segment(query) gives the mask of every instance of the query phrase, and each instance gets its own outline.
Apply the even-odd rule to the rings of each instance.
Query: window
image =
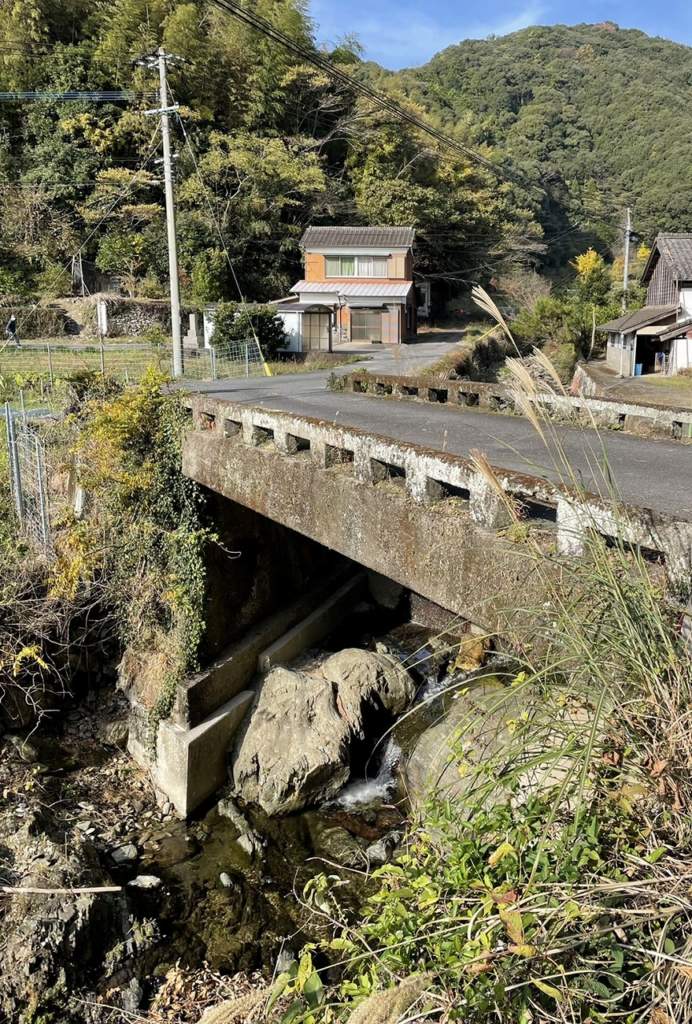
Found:
[[[367,278],[386,278],[388,275],[388,259],[385,257],[365,257],[357,257],[357,276]]]
[[[351,256],[328,256],[326,259],[326,277],[352,277],[356,276],[355,258]]]
[[[326,278],[350,277],[371,278],[388,278],[389,262],[387,257],[357,256],[326,256]]]

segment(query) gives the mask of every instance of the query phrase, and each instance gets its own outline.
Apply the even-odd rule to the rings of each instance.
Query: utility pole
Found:
[[[160,109],[145,112],[149,115],[160,115],[163,147],[163,157],[169,261],[170,295],[173,347],[173,377],[178,378],[183,376],[183,352],[181,322],[175,207],[170,130],[170,115],[178,109],[178,105],[169,105],[168,98],[167,73],[168,63],[177,59],[173,55],[167,54],[164,48],[160,47],[156,54],[142,59],[139,63],[148,68],[158,68],[160,87]]]
[[[627,299],[629,280],[630,248],[632,232],[631,215],[631,210],[628,206],[626,213],[626,220],[624,242],[624,258],[623,281],[622,310],[623,316],[626,312],[627,306]],[[624,358],[625,334],[621,331],[620,338],[620,369],[619,376],[624,377]]]
[[[632,230],[631,214],[631,210],[628,206],[626,217],[625,236],[624,259],[623,282],[623,288],[622,311],[626,312],[628,288],[629,284],[630,250]]]

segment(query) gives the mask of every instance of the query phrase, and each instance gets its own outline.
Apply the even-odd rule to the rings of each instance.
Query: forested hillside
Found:
[[[81,245],[88,264],[117,277],[132,294],[158,295],[168,274],[156,120],[143,114],[156,104],[157,76],[132,62],[161,43],[187,61],[172,71],[171,83],[191,145],[187,146],[176,118],[180,252],[185,296],[198,301],[238,297],[223,247],[237,263],[241,286],[249,298],[276,298],[294,281],[299,269],[298,239],[307,223],[412,223],[423,230],[420,266],[461,276],[488,260],[495,246],[523,255],[526,237],[541,234],[528,203],[523,203],[513,184],[499,185],[492,174],[420,137],[328,77],[206,2],[163,0],[13,0],[0,9],[0,88],[5,91],[36,90],[52,95],[0,105],[0,292],[61,293],[70,283],[60,268]],[[262,0],[249,6],[311,50],[316,46],[305,0]],[[75,90],[131,89],[134,96],[118,102],[62,101],[54,93]],[[332,60],[366,75],[357,54],[347,45],[330,54]]]
[[[70,257],[81,249],[87,272],[108,274],[131,294],[156,297],[165,293],[167,263],[157,125],[144,111],[157,105],[157,76],[134,62],[160,44],[186,61],[172,70],[171,86],[182,117],[174,118],[182,282],[186,301],[238,298],[225,249],[237,267],[241,290],[259,301],[283,294],[300,270],[299,238],[307,223],[402,223],[418,228],[418,268],[454,288],[497,276],[518,263],[555,270],[590,245],[616,254],[623,207],[634,205],[635,225],[648,240],[658,229],[687,229],[692,208],[689,167],[692,162],[692,50],[608,25],[527,29],[506,38],[465,42],[440,54],[425,68],[393,74],[360,59],[357,43],[347,41],[328,55],[333,62],[384,91],[502,169],[498,175],[391,114],[204,0],[9,0],[0,7],[0,88],[5,94],[31,90],[39,96],[5,99],[0,105],[0,294],[52,296],[68,292]],[[316,53],[315,29],[307,15],[307,0],[259,0],[247,6]],[[128,90],[123,99],[66,101],[59,95],[69,90]]]
[[[692,219],[692,48],[607,23],[599,25],[532,27],[501,38],[465,41],[438,54],[427,66],[392,76],[401,90],[421,104],[449,131],[461,123],[468,125],[476,142],[509,155],[515,168],[544,187],[547,197],[541,219],[548,237],[576,225],[586,233],[572,232],[556,243],[548,261],[554,263],[594,241],[602,246],[618,245],[615,233],[627,204],[633,206],[635,227],[648,243],[658,230],[690,230]]]

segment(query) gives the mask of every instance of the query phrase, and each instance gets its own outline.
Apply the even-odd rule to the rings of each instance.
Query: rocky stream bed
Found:
[[[65,714],[46,720],[32,736],[4,735],[0,765],[0,906],[4,971],[0,980],[0,1020],[33,1024],[138,1020],[196,1022],[206,1007],[264,983],[321,929],[301,899],[305,883],[321,871],[340,878],[340,902],[355,915],[372,869],[390,858],[405,836],[412,786],[422,785],[422,773],[410,779],[401,771],[423,732],[436,726],[449,695],[435,698],[436,693],[465,678],[485,657],[485,644],[468,637],[459,653],[458,639],[410,624],[394,625],[376,635],[377,623],[360,620],[346,625],[320,652],[311,652],[289,670],[277,668],[264,683],[254,720],[239,742],[228,790],[203,814],[187,824],[178,820],[169,805],[158,802],[147,776],[126,755],[127,710],[118,694],[98,692]],[[302,775],[277,755],[277,728],[299,729]],[[290,722],[278,696],[293,693],[298,679],[309,713]],[[418,708],[392,729],[392,723],[413,703]],[[337,695],[330,707],[322,706],[326,692]]]

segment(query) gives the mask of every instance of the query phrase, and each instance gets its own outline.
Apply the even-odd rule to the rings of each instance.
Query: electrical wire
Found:
[[[248,309],[248,304],[243,292],[236,270],[227,247],[226,242],[216,212],[210,199],[208,187],[201,173],[195,152],[180,114],[176,113],[177,119],[182,131],[184,140],[194,166],[195,173],[202,188],[206,204],[213,222],[234,281],[235,286],[238,293],[241,307],[246,314]],[[262,362],[264,371],[267,376],[272,375],[263,354],[258,335],[251,316],[247,315],[247,319]],[[168,89],[172,105],[175,105],[175,98],[169,84]]]
[[[275,27],[267,20],[249,11],[234,0],[209,0],[213,5],[242,21],[331,76],[375,102],[377,106],[416,127],[441,143],[467,157],[495,175],[544,195],[541,188],[521,175],[500,166],[478,152],[439,130],[433,125],[402,107],[392,99],[355,78],[333,64],[326,58],[302,45]]]
[[[378,107],[389,112],[399,119],[416,127],[443,145],[467,157],[497,176],[521,186],[543,198],[547,196],[547,189],[515,171],[510,171],[493,162],[479,152],[448,135],[424,119],[408,111],[385,94],[365,84],[335,65],[325,57],[301,44],[274,26],[266,19],[248,10],[236,0],[209,0],[213,5],[276,42],[305,61],[310,63],[338,81],[372,100]],[[585,203],[580,203],[577,212],[587,215],[604,216],[604,211]]]

